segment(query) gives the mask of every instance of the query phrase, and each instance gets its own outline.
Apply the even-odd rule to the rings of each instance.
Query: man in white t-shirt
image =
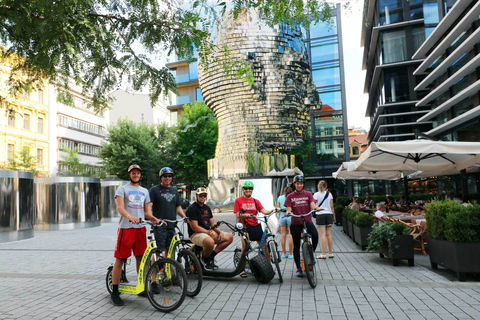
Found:
[[[387,215],[385,214],[386,208],[385,204],[381,203],[378,203],[376,207],[377,207],[377,212],[376,210],[375,215],[379,220],[379,225],[382,225],[384,221],[386,221],[389,219]]]

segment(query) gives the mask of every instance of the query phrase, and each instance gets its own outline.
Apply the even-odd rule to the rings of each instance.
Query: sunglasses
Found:
[[[198,195],[198,197],[202,198],[206,198],[208,196],[205,194],[200,194],[202,195]]]
[[[172,178],[174,176],[170,175],[163,175],[162,177],[168,178]]]
[[[253,190],[253,188],[249,187],[245,187],[247,188],[243,188],[243,190]]]

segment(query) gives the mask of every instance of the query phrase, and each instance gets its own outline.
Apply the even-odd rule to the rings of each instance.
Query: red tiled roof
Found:
[[[349,145],[353,144],[354,143],[358,143],[361,145],[367,145],[368,143],[368,134],[361,134],[363,135],[349,136]]]

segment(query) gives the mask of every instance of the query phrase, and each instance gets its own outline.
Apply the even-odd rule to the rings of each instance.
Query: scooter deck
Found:
[[[213,270],[207,269],[203,269],[203,276],[214,277],[218,277],[231,278],[241,273],[238,270],[234,269],[222,268],[218,268],[220,269]]]

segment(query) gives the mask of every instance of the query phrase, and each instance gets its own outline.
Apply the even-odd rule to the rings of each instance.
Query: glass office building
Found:
[[[433,124],[433,120],[417,121],[429,112],[429,107],[416,104],[427,95],[428,91],[413,89],[423,81],[424,76],[413,73],[424,60],[413,55],[431,34],[438,23],[453,5],[454,1],[438,0],[369,0],[365,2],[364,17],[362,24],[361,44],[364,48],[363,67],[366,71],[364,92],[369,94],[366,116],[370,117],[371,126],[369,134],[369,141],[398,141],[414,139],[420,134],[431,129]]]
[[[320,22],[316,24],[312,24],[306,34],[305,38],[309,52],[309,60],[312,72],[312,77],[322,103],[321,107],[310,111],[311,127],[311,140],[313,148],[313,154],[309,160],[315,164],[315,173],[307,179],[306,187],[312,191],[316,191],[316,185],[320,179],[331,179],[332,173],[336,171],[342,162],[349,161],[348,128],[346,113],[346,100],[342,40],[341,15],[341,7],[338,3],[332,11],[332,19],[328,22]],[[333,183],[341,183],[333,179],[328,184],[333,188]]]

